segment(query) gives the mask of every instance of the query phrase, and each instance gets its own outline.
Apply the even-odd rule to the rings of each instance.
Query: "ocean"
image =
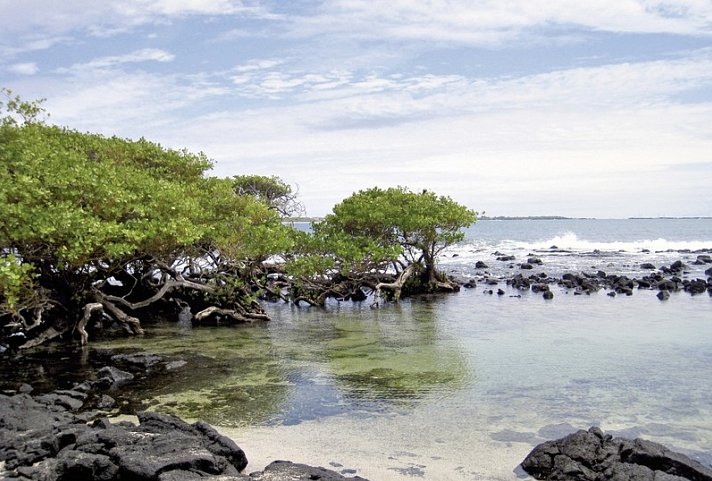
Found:
[[[129,410],[151,409],[210,422],[232,437],[247,453],[250,472],[276,459],[289,459],[377,480],[513,480],[527,477],[516,466],[540,442],[595,425],[612,434],[654,439],[710,465],[712,458],[712,296],[676,292],[666,301],[657,300],[654,290],[637,290],[630,296],[608,296],[605,290],[581,296],[553,284],[554,299],[546,300],[539,294],[509,288],[502,279],[522,271],[520,265],[533,255],[543,261],[525,274],[596,271],[639,277],[651,271],[640,268],[643,262],[660,268],[680,259],[685,265],[683,278],[704,278],[711,264],[694,264],[701,251],[712,249],[712,219],[644,219],[636,220],[482,220],[467,231],[465,241],[442,252],[440,267],[455,277],[477,279],[477,287],[456,293],[411,299],[372,310],[370,303],[330,302],[324,310],[279,303],[266,305],[273,321],[256,326],[180,328],[170,321],[148,327],[146,337],[92,343],[92,349],[138,349],[186,359],[188,365],[159,381],[140,382],[118,395]],[[515,261],[496,261],[499,254],[514,255]],[[493,279],[497,286],[484,285],[481,279]],[[489,294],[491,288],[504,290],[503,295]],[[476,261],[483,261],[489,267],[476,269]]]
[[[495,261],[495,251],[517,257],[517,263],[525,262],[532,255],[541,258],[546,271],[556,275],[566,271],[579,272],[597,269],[620,275],[635,275],[641,273],[637,266],[642,263],[651,263],[657,266],[668,265],[678,259],[686,260],[689,264],[697,258],[693,252],[712,249],[712,219],[563,219],[559,220],[481,220],[465,231],[466,241],[446,250],[441,257],[441,266],[457,267],[463,275],[478,273],[474,268],[476,260],[481,260],[500,274],[513,263],[502,264]]]

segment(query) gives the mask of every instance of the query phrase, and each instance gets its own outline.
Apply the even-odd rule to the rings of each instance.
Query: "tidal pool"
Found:
[[[607,297],[604,292],[580,297],[556,288],[554,301],[545,301],[537,294],[508,291],[503,296],[489,295],[476,288],[451,295],[414,299],[376,309],[364,304],[332,303],[324,310],[277,304],[267,306],[274,321],[253,326],[188,328],[169,321],[148,327],[146,336],[93,343],[91,349],[140,350],[186,360],[188,364],[159,379],[150,376],[118,394],[128,411],[148,409],[211,422],[235,439],[247,451],[250,472],[275,459],[289,459],[357,474],[376,481],[420,478],[428,480],[517,479],[516,466],[536,443],[595,425],[615,434],[643,437],[661,442],[709,464],[712,456],[712,298],[675,292],[667,302],[659,302],[653,291],[640,291],[631,296]]]

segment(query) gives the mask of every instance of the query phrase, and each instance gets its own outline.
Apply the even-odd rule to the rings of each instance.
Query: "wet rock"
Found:
[[[111,356],[111,360],[115,365],[127,368],[135,371],[140,370],[145,371],[157,366],[163,360],[160,356],[153,354],[139,353],[141,354],[119,354]]]
[[[542,297],[547,300],[549,300],[553,299],[554,295],[551,291],[547,291],[543,293]]]
[[[475,268],[478,269],[487,269],[489,266],[485,263],[482,261],[477,261],[475,265]]]
[[[542,265],[543,263],[543,262],[540,258],[533,256],[528,258],[527,263],[534,265]]]
[[[669,279],[663,279],[658,283],[657,288],[661,291],[676,291],[678,288],[677,283]]]
[[[19,393],[30,394],[34,389],[32,386],[26,383],[24,383],[19,386],[18,391]]]
[[[99,398],[96,403],[96,408],[106,410],[113,409],[116,405],[115,399],[103,393]]]
[[[660,290],[656,296],[659,300],[664,301],[669,299],[670,295],[669,291],[667,290]]]
[[[128,372],[119,369],[113,366],[105,366],[98,371],[97,375],[98,381],[102,381],[110,387],[115,387],[131,381],[134,379],[134,375]]]
[[[177,361],[172,361],[165,364],[165,369],[169,371],[176,370],[181,368],[187,365],[187,362],[184,360],[175,360]]]
[[[533,269],[533,265],[529,263],[522,263],[520,266],[521,269],[525,270],[529,270]]]
[[[515,260],[515,256],[511,255],[503,255],[505,256],[500,256],[496,258],[496,260],[506,262],[513,261]]]
[[[674,274],[681,273],[685,267],[681,260],[680,262],[680,260],[674,262],[669,266],[668,271],[672,274]]]
[[[683,282],[684,290],[688,292],[693,295],[705,293],[707,291],[708,287],[707,281],[703,279],[696,279],[694,280],[687,280]]]
[[[37,401],[43,404],[50,405],[55,405],[67,410],[78,410],[84,405],[84,401],[68,395],[55,392],[36,397]]]
[[[329,481],[367,481],[363,478],[358,476],[354,477],[346,477],[334,471],[321,467],[313,467],[302,464],[298,464],[287,461],[275,461],[266,467],[264,471],[260,473],[251,473],[250,478],[255,481],[306,481],[310,480]]]
[[[602,433],[600,429],[594,427],[586,431],[580,430],[561,439],[540,444],[526,457],[521,466],[528,473],[540,480],[573,481],[588,481],[611,480],[619,481],[652,480],[680,481],[684,480],[705,481],[712,481],[712,469],[681,454],[676,453],[657,443],[639,439],[631,440],[616,438]]]
[[[504,295],[505,293],[506,292],[501,289],[498,289],[497,291],[497,295],[500,296]]]
[[[644,263],[640,265],[640,267],[641,269],[654,270],[656,269],[656,266],[650,263]]]
[[[704,254],[706,255],[698,255],[696,261],[704,264],[708,264],[712,263],[712,256],[708,255]]]

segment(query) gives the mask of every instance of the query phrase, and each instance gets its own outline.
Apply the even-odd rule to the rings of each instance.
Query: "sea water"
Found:
[[[537,443],[596,425],[611,433],[654,440],[685,452],[709,465],[712,460],[712,297],[678,292],[662,303],[653,291],[641,290],[630,296],[609,297],[604,291],[580,296],[553,285],[554,299],[547,301],[538,294],[513,290],[500,281],[504,295],[489,294],[487,285],[455,293],[411,299],[372,310],[370,303],[330,302],[324,310],[276,303],[266,306],[273,321],[255,326],[195,328],[168,323],[147,326],[147,336],[94,344],[94,348],[138,349],[186,359],[188,364],[160,379],[150,378],[117,395],[128,410],[149,409],[209,421],[234,438],[246,450],[252,471],[277,458],[309,463],[373,479],[511,480],[523,475],[516,466]],[[639,265],[648,261],[659,267],[683,259],[686,278],[701,278],[710,265],[696,265],[697,249],[712,249],[712,219],[667,220],[633,220],[481,221],[468,231],[466,240],[442,253],[440,266],[453,275],[502,277],[521,272],[520,264],[533,254],[544,261],[534,269],[551,275],[588,270],[639,276],[649,273]],[[513,262],[496,261],[497,252],[516,256]],[[474,269],[477,259],[489,264],[487,269]]]

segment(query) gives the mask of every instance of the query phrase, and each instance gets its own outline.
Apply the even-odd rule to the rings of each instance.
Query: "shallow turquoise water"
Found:
[[[580,297],[555,289],[555,299],[549,302],[534,294],[517,297],[485,295],[477,288],[451,295],[406,301],[374,310],[363,304],[332,304],[325,310],[269,305],[273,321],[261,326],[204,328],[177,330],[174,324],[155,328],[143,341],[129,340],[107,343],[114,348],[130,345],[186,358],[190,364],[159,385],[140,386],[129,394],[136,408],[147,408],[205,420],[218,425],[238,427],[291,425],[329,419],[412,418],[421,424],[424,417],[440,428],[445,441],[449,430],[470,429],[487,433],[495,442],[531,444],[594,424],[621,434],[649,437],[708,459],[712,444],[712,297],[675,293],[668,302],[659,302],[652,291],[641,291],[630,297],[610,298],[603,293]]]
[[[145,337],[91,343],[93,349],[139,349],[189,361],[185,367],[159,379],[149,378],[116,395],[126,402],[124,410],[153,409],[232,428],[249,443],[267,429],[268,444],[277,443],[276,457],[290,446],[313,445],[313,453],[328,452],[333,445],[339,453],[356,453],[353,466],[363,466],[380,457],[391,479],[406,479],[414,473],[425,472],[424,479],[514,479],[513,468],[534,444],[595,424],[616,434],[649,438],[689,453],[706,463],[712,462],[712,296],[674,293],[667,302],[659,302],[654,291],[636,291],[633,296],[608,297],[604,292],[582,297],[553,286],[554,300],[546,301],[538,294],[508,290],[501,296],[484,294],[482,287],[450,295],[419,298],[372,310],[367,303],[332,303],[324,310],[280,304],[267,305],[272,322],[250,326],[191,328],[168,322],[148,326]],[[472,238],[449,251],[442,264],[450,273],[473,274],[475,260],[489,261],[502,275],[512,275],[512,267],[492,261],[495,249],[523,258],[541,246],[546,251],[553,240],[571,242],[572,252],[542,254],[544,271],[599,269],[642,276],[641,261],[663,265],[682,258],[687,265],[685,278],[703,277],[708,265],[693,265],[696,254],[653,250],[655,245],[712,246],[712,221],[535,221],[482,223],[481,239]],[[488,453],[509,452],[505,469],[476,470],[483,460],[471,459],[471,450]],[[68,367],[80,369],[83,361],[64,356]],[[300,457],[297,461],[328,463],[330,459]],[[432,463],[438,464],[438,472],[427,471]]]

